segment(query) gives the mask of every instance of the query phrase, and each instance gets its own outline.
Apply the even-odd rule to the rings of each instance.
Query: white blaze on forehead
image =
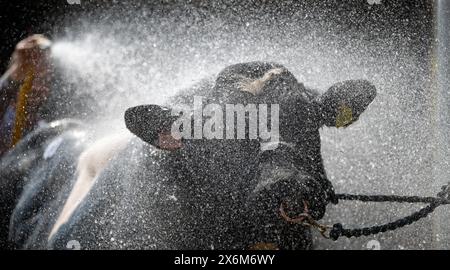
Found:
[[[249,92],[253,94],[253,95],[257,95],[261,93],[263,88],[267,82],[274,78],[277,75],[281,74],[284,70],[283,68],[274,68],[269,70],[263,75],[263,76],[257,79],[251,79],[246,77],[242,77],[242,80],[238,82],[238,86],[241,91]]]

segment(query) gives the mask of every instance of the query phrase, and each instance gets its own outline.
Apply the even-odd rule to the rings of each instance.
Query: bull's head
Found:
[[[226,67],[218,76],[213,87],[207,91],[201,91],[205,96],[206,103],[218,104],[223,110],[224,135],[222,139],[198,139],[174,138],[171,133],[174,124],[180,116],[172,113],[171,109],[155,105],[138,106],[128,109],[125,114],[126,127],[144,141],[164,151],[172,151],[185,165],[184,175],[185,180],[184,189],[187,201],[202,212],[201,216],[215,217],[210,221],[221,223],[217,226],[227,226],[225,241],[232,239],[228,247],[243,248],[250,247],[307,248],[311,242],[309,231],[301,225],[290,224],[280,216],[280,205],[284,205],[288,214],[304,212],[306,207],[314,219],[320,219],[324,214],[326,204],[332,199],[333,189],[326,178],[320,151],[320,139],[319,130],[323,125],[344,127],[354,122],[375,97],[376,93],[375,88],[367,81],[349,81],[334,85],[322,96],[306,88],[284,67],[275,63],[251,62]],[[245,114],[246,128],[244,138],[236,139],[226,138],[226,104],[241,104],[245,106],[249,104],[279,104],[279,142],[268,142],[251,136],[249,127],[251,119],[250,113]],[[196,119],[192,119],[190,125],[183,126],[194,138]],[[191,96],[185,96],[186,102],[192,101]],[[268,112],[269,118],[274,115]]]

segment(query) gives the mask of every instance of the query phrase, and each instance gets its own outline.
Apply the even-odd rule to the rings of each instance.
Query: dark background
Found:
[[[186,6],[195,7],[199,9],[202,16],[194,18],[196,21],[204,19],[211,15],[225,17],[230,24],[242,24],[242,18],[259,20],[263,23],[262,15],[273,14],[290,14],[302,11],[312,14],[311,20],[323,20],[324,24],[331,23],[341,27],[333,27],[335,31],[353,29],[358,30],[369,27],[368,32],[377,31],[377,37],[380,37],[379,28],[388,34],[406,32],[411,33],[411,46],[423,44],[424,48],[428,47],[432,31],[433,0],[382,0],[382,4],[368,4],[367,0],[344,1],[340,0],[326,1],[280,1],[276,0],[232,1],[212,1],[202,0],[180,1],[173,0],[159,1],[127,1],[101,0],[80,0],[81,4],[69,4],[67,0],[35,0],[31,1],[15,0],[0,0],[0,69],[2,73],[6,68],[15,44],[28,35],[35,33],[42,33],[51,37],[59,34],[64,30],[64,26],[70,26],[71,22],[86,16],[97,17],[101,21],[103,17],[99,15],[124,10],[129,14],[134,10],[139,10],[144,8],[162,15],[173,16],[175,11],[188,16]],[[314,18],[318,13],[328,15]],[[366,38],[371,38],[370,33]]]

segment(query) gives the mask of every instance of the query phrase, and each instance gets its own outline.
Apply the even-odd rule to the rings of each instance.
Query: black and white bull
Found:
[[[86,127],[70,122],[59,122],[39,129],[27,137],[1,161],[1,214],[8,218],[2,220],[2,241],[6,243],[6,236],[14,248],[45,248],[64,249],[74,240],[83,249],[235,249],[260,248],[305,249],[313,247],[310,229],[300,224],[288,223],[280,214],[280,205],[284,207],[289,215],[299,214],[306,209],[317,220],[324,215],[326,205],[333,200],[334,191],[326,176],[321,155],[319,130],[323,125],[344,127],[355,121],[376,96],[375,87],[365,80],[339,82],[322,95],[306,88],[284,67],[276,63],[250,62],[227,67],[213,80],[207,80],[177,95],[167,103],[168,109],[150,104],[127,109],[125,120],[127,128],[138,137],[112,137],[91,145],[82,140]],[[230,104],[279,104],[279,143],[277,148],[266,147],[266,143],[254,138],[234,139],[184,139],[171,142],[171,147],[164,147],[164,140],[177,116],[172,116],[169,108],[192,104],[194,96],[203,96],[207,102],[221,105]]]

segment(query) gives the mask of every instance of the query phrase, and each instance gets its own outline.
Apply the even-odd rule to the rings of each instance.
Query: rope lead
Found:
[[[360,228],[346,229],[341,223],[337,223],[332,226],[327,237],[325,234],[325,230],[331,227],[323,225],[314,220],[305,212],[299,217],[307,217],[307,222],[304,222],[303,219],[296,219],[288,218],[282,211],[282,217],[286,220],[291,222],[300,223],[306,226],[314,227],[318,228],[322,235],[335,241],[339,239],[339,237],[344,236],[348,238],[373,235],[388,231],[392,231],[414,223],[421,219],[426,217],[438,207],[442,205],[446,205],[450,204],[450,183],[441,188],[441,190],[437,195],[437,197],[429,197],[385,195],[364,195],[342,194],[336,194],[335,197],[339,200],[356,200],[366,202],[386,202],[409,203],[425,203],[429,205],[410,215],[392,222],[386,223],[386,224]]]

